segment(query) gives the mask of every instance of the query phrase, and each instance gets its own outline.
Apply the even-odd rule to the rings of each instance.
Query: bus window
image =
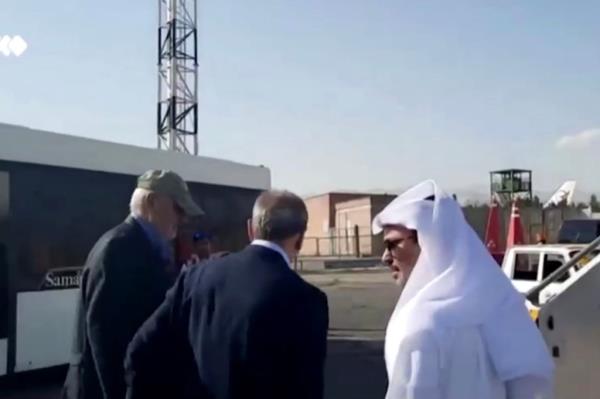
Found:
[[[6,227],[6,221],[9,215],[10,207],[10,197],[9,192],[10,188],[8,172],[0,171],[0,338],[4,338],[8,336],[9,300],[9,287],[8,280],[9,276],[8,267],[8,247],[4,241],[9,236]]]
[[[569,244],[584,244],[592,242],[596,237],[600,236],[600,220],[594,219],[584,219],[580,220],[567,220],[563,222],[559,232],[558,243]]]
[[[9,302],[8,283],[8,270],[7,251],[6,246],[2,243],[0,243],[0,338],[8,337],[8,306]]]

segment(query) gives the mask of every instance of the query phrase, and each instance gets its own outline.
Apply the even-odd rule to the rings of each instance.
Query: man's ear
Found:
[[[156,193],[152,192],[149,192],[146,197],[146,204],[149,209],[150,209],[154,208],[155,205],[158,197]]]
[[[304,239],[304,234],[300,234],[297,239],[295,243],[295,250],[298,252],[300,252],[302,248]]]
[[[254,235],[252,223],[252,219],[248,219],[247,222],[247,233],[249,241],[252,242],[254,239]]]

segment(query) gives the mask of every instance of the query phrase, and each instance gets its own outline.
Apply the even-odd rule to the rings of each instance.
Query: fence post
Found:
[[[320,240],[318,236],[316,239],[315,237],[316,245],[316,256],[320,256],[320,245],[319,247]]]
[[[333,256],[336,255],[336,251],[337,239],[335,239],[334,235],[330,230],[329,237],[329,246],[330,244],[329,251],[329,256]]]
[[[355,253],[355,257],[358,258],[360,257],[360,242],[359,231],[359,227],[358,225],[354,225],[354,243]]]

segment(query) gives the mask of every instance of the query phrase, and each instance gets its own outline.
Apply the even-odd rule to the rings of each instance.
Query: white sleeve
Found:
[[[506,383],[507,395],[507,399],[554,399],[552,384],[547,379],[532,375],[526,375],[528,376],[521,377],[507,381]]]
[[[440,387],[440,362],[439,347],[432,335],[427,333],[418,333],[413,336],[405,339],[399,350],[395,363],[393,375],[390,382],[386,396],[386,399],[442,399],[442,393]]]

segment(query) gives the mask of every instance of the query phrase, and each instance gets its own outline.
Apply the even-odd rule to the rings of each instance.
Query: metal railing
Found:
[[[600,237],[598,237],[586,247],[567,262],[540,282],[537,286],[530,290],[526,294],[526,298],[534,304],[539,304],[539,295],[541,291],[557,280],[569,270],[570,268],[575,266],[582,259],[590,254],[595,250],[600,247]]]
[[[356,225],[348,228],[333,228],[322,235],[305,237],[301,256],[316,257],[357,257],[370,256],[379,251],[382,244],[381,239],[372,235],[370,226],[360,226]]]
[[[373,256],[373,237],[368,235],[348,236],[309,237],[305,237],[301,256],[332,257],[332,256],[341,257],[345,257],[350,256],[354,257]]]

